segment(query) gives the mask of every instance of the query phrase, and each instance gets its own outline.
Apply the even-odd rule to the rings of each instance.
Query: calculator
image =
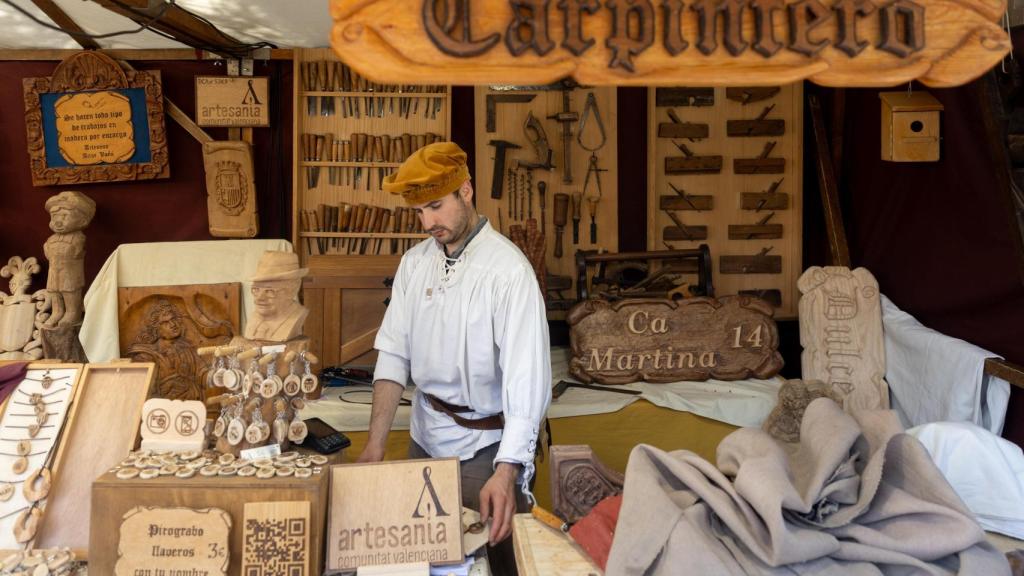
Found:
[[[341,432],[336,430],[319,418],[313,417],[304,421],[307,426],[308,433],[302,445],[317,451],[322,454],[330,454],[346,448],[351,445],[351,440]]]

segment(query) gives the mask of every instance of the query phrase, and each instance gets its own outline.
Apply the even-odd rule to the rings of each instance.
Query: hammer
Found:
[[[506,151],[510,149],[518,149],[522,147],[506,140],[495,139],[489,141],[489,145],[496,147],[494,168],[492,175],[491,197],[495,199],[500,199],[502,195],[502,190],[505,171],[506,157]]]

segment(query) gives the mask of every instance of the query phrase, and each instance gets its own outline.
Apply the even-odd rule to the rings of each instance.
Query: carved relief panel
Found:
[[[590,446],[584,445],[553,445],[551,449],[551,490],[552,506],[554,513],[569,523],[574,523],[586,516],[595,505],[605,498],[622,492],[624,478],[622,474],[608,468],[598,460]]]
[[[802,376],[805,381],[820,380],[828,384],[834,394],[841,398],[845,410],[889,408],[888,386],[884,378],[886,365],[879,292],[877,281],[869,271],[863,268],[853,270],[843,267],[811,267],[799,278],[798,287],[802,295],[799,303],[800,339],[802,347]]]

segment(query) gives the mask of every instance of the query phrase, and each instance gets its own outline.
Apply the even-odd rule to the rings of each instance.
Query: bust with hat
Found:
[[[93,200],[78,191],[64,191],[47,199],[44,207],[50,215],[49,226],[54,233],[44,244],[44,253],[49,263],[47,290],[50,297],[51,314],[44,325],[49,328],[79,325],[83,317],[82,290],[85,284],[84,274],[85,236],[83,232],[95,214],[96,206]]]
[[[308,268],[300,268],[297,254],[292,252],[274,251],[265,251],[261,258],[255,273],[250,279],[252,285],[250,289],[253,299],[253,308],[247,319],[244,335],[246,339],[279,342],[285,342],[301,335],[308,310],[297,301],[302,278],[308,274]]]

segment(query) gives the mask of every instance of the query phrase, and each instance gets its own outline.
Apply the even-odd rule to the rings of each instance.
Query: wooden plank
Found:
[[[373,344],[379,330],[378,328],[374,328],[361,335],[347,341],[341,347],[339,362],[341,364],[345,364],[356,358],[373,350]]]
[[[519,576],[543,576],[557,574],[599,575],[603,573],[593,562],[584,550],[565,534],[554,530],[540,522],[530,514],[515,514],[513,518],[513,546]]]
[[[325,289],[323,306],[324,312],[324,322],[325,326],[321,362],[323,366],[330,366],[337,365],[340,359],[343,294],[342,289]],[[337,331],[330,328],[334,326],[338,327]]]
[[[733,137],[746,137],[779,136],[785,134],[785,121],[781,119],[752,119],[748,120],[728,120],[726,130],[728,136]]]
[[[91,37],[60,7],[52,0],[32,0],[33,4],[41,10],[58,26],[69,34],[83,49],[92,50],[100,49],[100,45]]]
[[[1024,389],[1024,367],[999,358],[990,358],[985,360],[984,371],[987,374],[992,375],[1007,381],[1013,386]]]
[[[658,137],[667,138],[702,139],[709,137],[709,125],[700,123],[685,123],[667,122],[658,124]]]
[[[304,334],[310,338],[310,351],[319,358],[323,357],[324,324],[323,319],[324,295],[325,289],[311,286],[304,283],[303,290],[303,303],[309,311],[304,326]]]
[[[715,92],[713,88],[696,88],[684,87],[664,88],[660,87],[655,89],[655,106],[662,107],[692,106],[696,107],[705,106],[713,106],[715,102]]]
[[[684,156],[670,157],[666,157],[664,163],[666,174],[688,174],[711,173],[717,173],[722,170],[723,160],[722,155],[708,155],[704,156],[696,156],[688,157]]]
[[[770,239],[782,238],[783,234],[783,224],[765,224],[761,225],[728,225],[728,236],[730,240]]]
[[[741,208],[744,210],[784,210],[789,208],[790,195],[786,193],[755,193],[745,192],[741,194]]]
[[[137,444],[143,405],[150,393],[154,382],[155,366],[151,363],[86,364],[77,390],[66,427],[61,439],[54,466],[61,474],[55,475],[48,499],[47,512],[40,525],[35,544],[38,548],[70,547],[78,559],[87,560],[91,511],[90,489],[92,481],[123,460]]]
[[[815,140],[816,158],[816,165],[830,251],[831,263],[836,266],[850,267],[850,255],[839,200],[838,183],[835,179],[830,151],[820,102],[816,95],[810,95],[807,100],[811,112],[812,126]]]
[[[780,174],[785,172],[786,159],[782,158],[736,158],[734,161],[734,172],[737,174]]]
[[[663,195],[659,197],[659,209],[664,210],[705,211],[713,209],[714,203],[714,197],[710,195],[691,195],[689,194],[684,197],[676,195]]]
[[[748,256],[724,255],[720,257],[719,268],[721,274],[782,274],[782,257],[778,255]]]
[[[99,5],[134,21],[170,35],[176,40],[189,46],[202,46],[218,53],[224,52],[228,56],[238,56],[249,52],[248,46],[218,29],[211,23],[174,4],[160,5],[151,9],[148,0],[91,0]],[[159,13],[159,18],[153,19]]]
[[[917,79],[929,86],[949,86],[967,83],[999,63],[1011,46],[1007,32],[998,25],[1004,4],[972,0],[946,3],[912,0],[880,6],[869,14],[856,16],[856,35],[841,27],[853,25],[851,6],[808,4],[793,0],[766,6],[737,3],[722,5],[724,29],[706,24],[707,10],[694,10],[693,2],[663,4],[644,2],[609,10],[600,17],[581,16],[580,8],[561,10],[542,2],[527,14],[506,0],[479,0],[459,19],[449,10],[424,10],[422,0],[332,0],[332,46],[345,61],[375,80],[419,84],[475,84],[544,85],[571,75],[583,85],[729,86],[785,84],[807,79],[827,86],[895,86]]]
[[[223,57],[208,51],[188,48],[176,49],[172,47],[162,49],[102,49],[97,51],[117,60],[138,61],[172,61],[223,60]],[[82,50],[75,49],[2,49],[0,53],[0,60],[9,61],[60,61]],[[293,60],[293,49],[262,49],[255,51],[260,59],[279,60]]]

